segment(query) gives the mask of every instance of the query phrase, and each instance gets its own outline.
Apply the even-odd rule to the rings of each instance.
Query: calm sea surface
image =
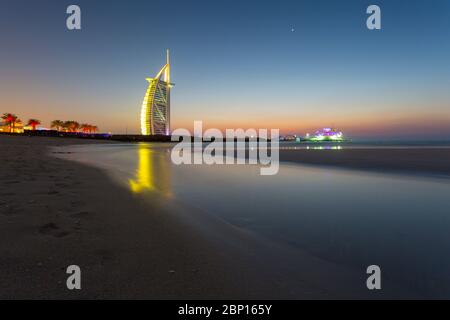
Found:
[[[72,158],[108,169],[119,177],[124,186],[134,193],[151,193],[169,197],[203,210],[232,224],[249,230],[286,246],[302,249],[322,259],[353,268],[364,270],[369,265],[375,264],[381,266],[384,278],[393,279],[409,290],[413,290],[423,297],[450,297],[450,180],[414,176],[388,175],[348,170],[282,163],[278,174],[274,176],[260,176],[258,166],[242,165],[223,166],[191,165],[174,166],[170,160],[170,144],[113,144],[72,147]],[[283,144],[283,148],[297,145]]]

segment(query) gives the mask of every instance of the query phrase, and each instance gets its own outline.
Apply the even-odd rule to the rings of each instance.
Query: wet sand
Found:
[[[383,172],[432,175],[441,176],[450,176],[450,148],[417,148],[412,147],[399,149],[391,148],[364,148],[352,149],[330,150],[320,150],[314,149],[304,150],[280,150],[280,160],[284,161],[307,164],[331,166],[341,167],[351,169],[356,169]]]
[[[382,298],[415,296],[396,288],[379,295],[364,288],[366,274],[360,270],[352,270],[317,258],[305,252],[279,246],[197,210],[167,202],[156,196],[152,198],[134,195],[117,185],[101,170],[52,156],[53,147],[97,142],[88,140],[11,136],[0,136],[1,160],[0,175],[0,299],[30,298],[35,299],[119,299],[293,299],[316,298]],[[313,153],[292,153],[289,161],[335,165],[347,165],[347,160],[357,164],[362,160],[353,153],[334,153],[325,164],[323,154],[315,158],[311,155],[324,151],[318,150]],[[71,291],[66,288],[66,267],[72,264],[79,265],[82,270],[82,291]],[[343,154],[351,158],[344,161]],[[280,158],[286,161],[286,154]],[[359,283],[355,287],[349,283]]]

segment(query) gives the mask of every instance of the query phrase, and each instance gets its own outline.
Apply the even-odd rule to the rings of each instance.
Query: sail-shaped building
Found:
[[[155,77],[146,79],[149,83],[142,105],[141,112],[141,131],[142,135],[170,135],[170,90],[173,85],[170,81],[170,63],[169,50],[167,50],[166,64],[163,67]]]

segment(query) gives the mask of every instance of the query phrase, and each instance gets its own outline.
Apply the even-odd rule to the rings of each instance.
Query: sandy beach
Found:
[[[151,204],[131,195],[116,186],[99,170],[49,156],[49,146],[60,146],[74,144],[97,143],[94,141],[11,136],[0,136],[1,156],[0,183],[0,299],[113,298],[187,299],[228,298],[266,298],[273,295],[274,284],[269,281],[261,281],[257,272],[248,269],[249,265],[235,262],[242,260],[238,254],[217,251],[218,247],[209,244],[165,213],[164,204],[156,201]],[[72,264],[80,265],[82,272],[82,291],[69,291],[66,287],[66,267]]]
[[[103,299],[269,299],[328,298],[380,298],[369,294],[366,288],[349,286],[355,278],[363,284],[365,274],[355,275],[353,270],[317,258],[305,252],[289,250],[258,238],[251,233],[195,211],[172,204],[168,205],[158,197],[144,199],[125,190],[115,183],[101,170],[52,156],[50,147],[99,143],[93,140],[9,136],[0,136],[1,158],[0,177],[0,298],[5,299]],[[395,169],[399,161],[407,161],[406,169],[443,174],[449,172],[444,160],[449,158],[449,150],[404,151],[360,150],[330,151],[331,157],[317,157],[321,150],[299,152],[282,151],[281,160],[300,162],[349,166],[362,169]],[[66,267],[72,264],[79,265],[83,274],[82,290],[72,292],[66,288]],[[193,215],[203,220],[209,233],[196,232],[194,225],[176,217]],[[394,288],[381,297],[407,297],[411,295]],[[282,259],[295,256],[296,264],[292,265]],[[334,287],[328,288],[325,284],[331,281]]]
[[[0,193],[0,299],[289,299],[308,298],[359,297],[365,294],[362,290],[349,291],[345,279],[352,275],[344,268],[318,259],[306,253],[293,252],[262,240],[248,232],[225,223],[194,209],[168,205],[161,199],[135,196],[112,182],[109,176],[101,170],[53,156],[54,148],[73,145],[100,143],[92,140],[13,136],[2,135],[0,139],[1,148]],[[66,268],[70,265],[79,265],[82,271],[82,290],[69,291],[66,286]],[[324,289],[321,284],[337,274],[343,276],[332,289]],[[299,262],[299,270],[283,260],[294,255]],[[195,226],[201,220],[202,227]]]

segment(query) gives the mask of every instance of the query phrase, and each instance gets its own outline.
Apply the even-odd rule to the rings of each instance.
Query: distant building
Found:
[[[297,135],[285,135],[287,136],[280,137],[280,141],[298,141],[298,139]]]
[[[346,141],[342,132],[332,128],[323,128],[323,129],[316,131],[316,132],[312,137],[308,132],[304,138],[305,141],[318,142],[339,142]]]
[[[170,83],[170,69],[169,50],[167,50],[167,62],[155,77],[146,79],[149,83],[142,105],[141,112],[141,131],[142,135],[170,135],[170,89],[174,85]]]

